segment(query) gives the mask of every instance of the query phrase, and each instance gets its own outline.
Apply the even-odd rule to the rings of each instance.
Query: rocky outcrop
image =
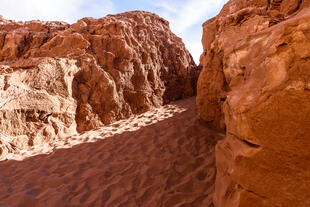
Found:
[[[61,22],[43,22],[39,21],[21,22],[16,22],[0,18],[0,144],[2,153],[26,148],[32,145],[51,142],[59,136],[64,137],[76,132],[83,132],[128,117],[133,114],[141,113],[170,101],[194,95],[196,86],[196,81],[199,73],[191,56],[180,39],[170,31],[168,22],[154,14],[146,12],[135,11],[116,15],[109,15],[100,19],[85,18],[72,25]]]
[[[214,205],[218,207],[291,206],[305,207],[310,205],[310,89],[310,0],[230,0],[218,16],[208,21],[203,25],[204,31],[202,42],[204,47],[204,52],[201,57],[202,71],[198,81],[197,102],[200,117],[214,127],[220,130],[226,130],[226,138],[218,143],[216,149],[216,156],[217,174],[214,198]]]

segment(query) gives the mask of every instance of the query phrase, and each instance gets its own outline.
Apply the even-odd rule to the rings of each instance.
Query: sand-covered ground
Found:
[[[203,126],[196,118],[195,98],[185,99],[151,111],[84,134],[74,136],[65,140],[59,140],[51,145],[39,146],[29,151],[7,156],[9,160],[0,162],[0,206],[10,207],[19,206],[23,207],[48,206],[54,206],[58,207],[69,206],[146,207],[158,206],[169,207],[205,207],[212,206],[212,196],[216,171],[215,166],[214,145],[221,136]]]

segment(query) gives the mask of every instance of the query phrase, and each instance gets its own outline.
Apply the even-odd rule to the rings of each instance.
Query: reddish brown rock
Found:
[[[204,46],[204,52],[201,58],[203,69],[198,81],[197,101],[200,117],[214,127],[226,131],[226,138],[217,144],[216,153],[217,174],[214,201],[215,206],[219,207],[290,206],[298,206],[303,207],[310,206],[310,75],[310,1],[277,0],[231,0],[224,7],[220,14],[203,25],[204,33],[202,41]]]
[[[180,39],[170,31],[168,22],[154,14],[146,12],[135,11],[116,15],[109,15],[100,19],[85,18],[72,25],[61,22],[43,22],[39,21],[23,22],[16,22],[0,18],[0,133],[3,150],[23,149],[27,146],[51,141],[59,136],[67,136],[76,131],[81,132],[92,129],[117,120],[126,118],[133,114],[141,113],[170,101],[194,95],[198,71],[191,56]]]

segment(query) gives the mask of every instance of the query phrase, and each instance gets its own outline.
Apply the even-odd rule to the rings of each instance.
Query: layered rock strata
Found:
[[[84,132],[121,119],[127,118],[133,114],[141,113],[174,100],[194,95],[196,87],[196,81],[199,73],[191,56],[180,39],[170,31],[168,22],[156,15],[147,12],[135,11],[116,15],[109,15],[100,19],[84,18],[71,25],[63,22],[43,22],[39,21],[21,22],[16,22],[0,18],[0,138],[1,153],[22,149],[38,144],[51,142],[59,136],[64,137],[76,132]]]
[[[214,205],[218,207],[248,207],[298,206],[303,207],[310,206],[310,75],[310,0],[230,0],[224,7],[218,16],[206,22],[203,26],[204,30],[203,39],[204,52],[201,57],[202,71],[198,81],[198,91],[197,102],[201,119],[207,122],[213,127],[226,132],[226,138],[218,143],[216,149],[216,156],[217,174],[214,201]]]

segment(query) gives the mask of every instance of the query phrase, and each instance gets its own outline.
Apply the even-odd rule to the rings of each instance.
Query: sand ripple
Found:
[[[32,152],[21,152],[9,158],[21,161],[12,160],[0,162],[0,206],[83,206],[132,207],[139,206],[144,207],[161,206],[168,207],[177,206],[181,207],[212,206],[212,196],[214,188],[215,166],[214,145],[221,136],[209,130],[197,121],[195,116],[196,111],[194,98],[190,98],[113,124],[108,126],[63,140],[59,140],[54,145],[34,148]]]

